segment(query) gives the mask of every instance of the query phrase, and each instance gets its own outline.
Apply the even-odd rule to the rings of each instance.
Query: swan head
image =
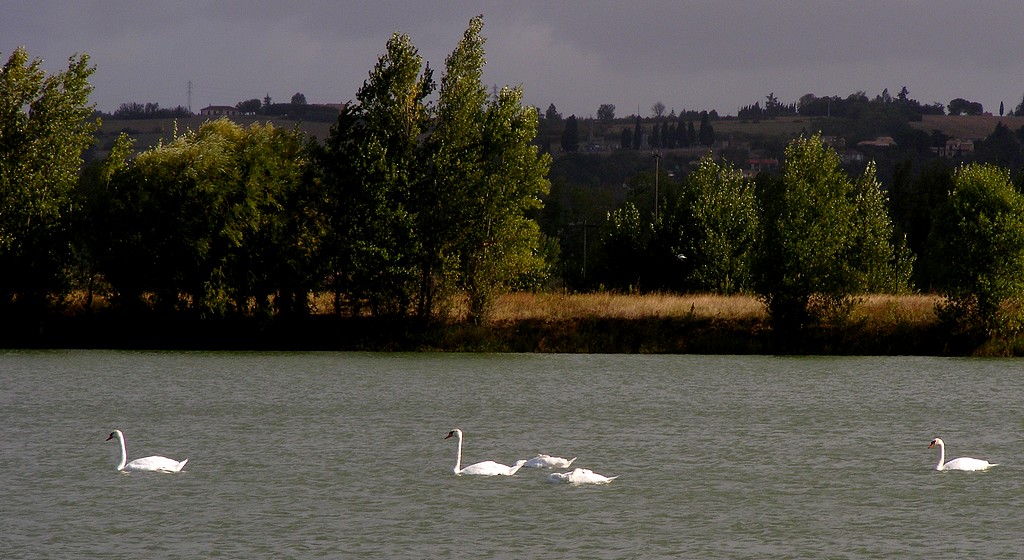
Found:
[[[928,447],[929,449],[935,446],[943,447],[944,443],[942,439],[938,438],[934,438],[930,443]]]
[[[115,431],[111,432],[106,441],[109,441],[118,437],[122,437],[123,439],[123,435],[120,430],[113,430]]]
[[[452,437],[457,437],[461,439],[463,435],[462,431],[460,429],[456,428],[456,429],[451,430],[444,439],[448,439]]]

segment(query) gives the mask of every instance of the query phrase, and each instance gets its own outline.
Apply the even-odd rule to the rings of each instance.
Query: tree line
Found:
[[[76,289],[105,294],[116,309],[146,308],[216,317],[235,315],[309,313],[309,294],[328,290],[339,313],[428,318],[440,316],[464,293],[473,319],[483,317],[501,289],[534,285],[545,274],[544,241],[535,222],[525,216],[547,191],[548,158],[530,144],[536,133],[536,110],[522,106],[519,88],[504,88],[491,97],[481,82],[484,59],[483,19],[477,17],[447,59],[439,85],[407,36],[394,34],[365,83],[322,143],[306,140],[299,132],[262,124],[244,128],[225,120],[212,121],[136,155],[130,138],[122,134],[106,160],[80,174],[81,156],[98,124],[87,103],[92,71],[86,54],[74,57],[66,71],[47,78],[23,48],[14,51],[3,72],[0,232],[0,307],[41,310]],[[437,89],[436,105],[426,100]]]
[[[538,289],[572,281],[558,269],[567,232],[542,227],[561,204],[549,194],[550,157],[534,145],[539,111],[522,105],[521,90],[507,87],[490,95],[481,80],[484,57],[483,19],[477,17],[446,61],[439,84],[406,35],[394,34],[366,81],[322,142],[265,123],[242,127],[226,120],[211,121],[137,155],[128,136],[119,138],[107,159],[82,171],[81,157],[98,125],[88,104],[90,68],[87,55],[72,56],[66,71],[47,77],[23,48],[15,51],[4,66],[0,94],[0,195],[0,310],[36,310],[58,307],[72,291],[105,295],[113,307],[197,314],[203,317],[309,314],[311,294],[330,293],[336,314],[437,318],[464,297],[472,320],[484,319],[498,294],[509,290]],[[598,289],[696,291],[755,294],[765,302],[774,326],[788,332],[845,313],[863,293],[912,291],[919,259],[931,269],[928,288],[945,295],[943,317],[972,329],[991,333],[1019,324],[1018,303],[1024,291],[1024,227],[1020,189],[1005,168],[988,164],[968,165],[949,172],[946,192],[933,191],[926,235],[911,240],[882,188],[873,164],[851,177],[833,148],[815,134],[788,143],[779,173],[748,177],[726,160],[704,157],[692,171],[675,180],[656,171],[604,215],[568,225],[592,236],[593,262],[584,265],[582,287]]]

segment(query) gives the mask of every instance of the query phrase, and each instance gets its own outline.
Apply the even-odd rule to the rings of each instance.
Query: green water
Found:
[[[5,558],[88,558],[141,556],[163,558],[520,558],[547,555],[571,558],[850,558],[1018,557],[1024,551],[1022,414],[1024,361],[920,358],[804,358],[705,356],[127,352],[0,352],[0,547]],[[506,464],[541,453],[578,458],[575,464],[618,479],[606,486],[576,487],[546,483],[546,472],[524,469],[511,478],[454,476],[455,442],[442,439],[455,426],[465,430],[464,464],[490,459]],[[154,454],[190,460],[182,474],[118,474],[116,445],[103,440],[116,427],[126,432],[129,459]],[[946,440],[948,458],[967,455],[1001,464],[983,473],[936,472],[937,452],[926,447],[936,435]]]

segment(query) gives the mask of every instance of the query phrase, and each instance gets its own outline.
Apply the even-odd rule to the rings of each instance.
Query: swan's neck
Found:
[[[944,458],[944,444],[939,442],[938,446],[940,454],[938,462],[936,466],[936,470],[943,470],[944,464],[945,463]]]
[[[462,452],[463,436],[461,432],[456,432],[457,438],[457,458],[456,463],[454,467],[454,471],[457,475],[461,470],[461,464]]]
[[[120,461],[118,465],[116,470],[120,471],[123,470],[126,464],[127,460],[126,445],[125,440],[122,434],[120,433],[117,434],[120,447]]]

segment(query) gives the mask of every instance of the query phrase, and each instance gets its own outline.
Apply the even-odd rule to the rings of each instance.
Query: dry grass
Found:
[[[763,307],[759,301],[749,296],[725,296],[709,294],[676,295],[662,294],[627,295],[610,293],[570,294],[543,293],[539,294],[515,293],[502,297],[495,307],[492,317],[493,322],[507,322],[542,319],[598,318],[621,319],[666,318],[691,316],[701,318],[720,318],[733,319],[765,317]]]
[[[863,319],[869,322],[878,324],[898,322],[913,325],[922,325],[932,323],[936,320],[935,307],[940,298],[934,295],[913,294],[915,295],[872,295],[864,297],[861,303],[855,307],[852,318]]]
[[[682,295],[662,294],[629,295],[608,293],[571,294],[539,293],[514,293],[499,298],[491,318],[492,322],[510,322],[543,319],[555,320],[577,318],[639,319],[652,318],[676,318],[685,317],[733,320],[767,320],[765,308],[757,298],[747,295],[686,294]],[[934,322],[936,297],[929,295],[871,295],[865,297],[854,309],[853,318],[876,324],[900,322],[911,324],[925,324]]]

